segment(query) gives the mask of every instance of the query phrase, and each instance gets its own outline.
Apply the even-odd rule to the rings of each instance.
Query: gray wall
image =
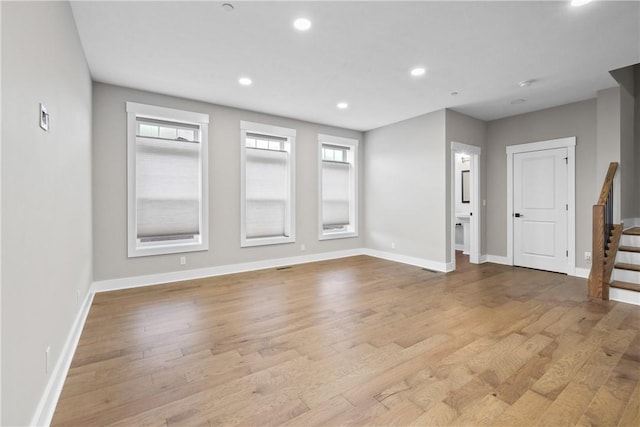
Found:
[[[69,4],[65,2],[2,2],[2,217],[2,425],[24,425],[30,422],[49,377],[45,370],[45,348],[51,346],[49,372],[54,368],[78,310],[77,291],[83,300],[92,279],[91,210],[91,81]],[[38,127],[39,105],[42,101],[51,115],[50,131],[46,133]]]
[[[636,202],[634,216],[636,218],[640,218],[640,64],[636,64],[634,67],[635,95],[634,120],[634,145],[635,165],[636,165],[634,178],[636,197]]]
[[[620,162],[621,146],[621,106],[620,95],[621,91],[620,87],[614,87],[597,92],[597,140],[596,163],[597,192],[592,203],[596,203],[598,195],[600,191],[609,166],[611,162]],[[621,219],[620,214],[620,197],[614,197],[613,212],[615,223],[619,223]],[[613,190],[616,195],[621,195],[620,173],[617,173],[614,182]]]
[[[487,127],[486,122],[465,115],[452,110],[446,109],[446,150],[447,180],[449,181],[450,158],[451,152],[450,142],[456,142],[476,146],[481,148],[480,165],[480,184],[481,200],[486,198],[485,176],[486,162],[486,133]],[[480,202],[481,216],[481,238],[480,255],[486,254],[486,213],[487,209]],[[450,197],[451,193],[449,184],[448,186],[449,190],[446,195],[447,199],[447,231],[451,226]],[[447,246],[447,261],[450,262],[450,243]]]
[[[444,263],[448,255],[446,249],[450,242],[450,232],[443,226],[447,221],[447,171],[445,151],[445,110],[435,112],[370,131],[365,133],[365,177],[366,247],[399,254]],[[396,246],[395,251],[391,247],[393,242]]]
[[[631,93],[627,87],[620,87],[620,192],[620,214],[622,220],[634,218],[636,214],[635,208],[638,185],[634,180],[636,167],[634,143],[634,120],[635,98],[633,89],[633,85],[631,82]],[[633,76],[632,69],[629,70]]]
[[[102,280],[216,266],[363,247],[363,215],[360,209],[360,237],[318,241],[317,137],[319,133],[358,139],[362,142],[362,134],[358,132],[167,96],[99,83],[95,83],[93,89],[93,138],[94,280]],[[187,265],[179,265],[180,254],[127,258],[127,244],[126,119],[125,104],[129,101],[210,114],[209,137],[209,212],[210,234],[208,251],[186,253]],[[240,120],[251,121],[296,129],[296,243],[244,248],[240,247]],[[362,203],[363,187],[360,179],[359,195]],[[304,242],[307,251],[301,253],[300,246]]]
[[[597,132],[596,128],[597,110],[596,99],[580,102],[488,122],[487,133],[487,151],[485,172],[487,209],[486,221],[487,251],[490,255],[507,256],[506,181],[506,146],[553,139],[576,136],[576,267],[589,268],[584,260],[584,251],[591,251],[591,211],[599,191],[597,187],[601,181],[601,177],[595,174],[597,149],[596,144]]]

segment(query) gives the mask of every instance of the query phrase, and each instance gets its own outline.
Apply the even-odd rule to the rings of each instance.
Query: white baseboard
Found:
[[[487,262],[511,266],[512,264],[508,257],[503,256],[491,255],[486,255],[486,258]]]
[[[54,412],[66,378],[91,305],[93,300],[94,293],[90,290],[87,294],[83,303],[75,318],[56,364],[50,376],[44,391],[33,416],[30,425],[35,426],[49,426],[51,422]]]
[[[129,277],[99,281],[93,283],[91,289],[94,292],[101,292],[155,285],[203,278],[280,267],[284,266],[308,263],[355,256],[364,254],[364,250],[360,248],[354,249],[306,255],[284,258],[226,265],[181,271],[171,272]]]
[[[414,257],[379,250],[363,248],[363,254],[379,258],[402,263],[416,266],[436,271],[443,272],[451,271],[451,265],[445,263]]]
[[[464,251],[465,247],[465,245],[463,244],[456,244],[455,246],[455,250],[458,251]]]
[[[488,255],[484,254],[486,255],[481,255],[479,258],[478,263],[481,264],[488,262]]]
[[[584,278],[588,278],[590,273],[590,269],[576,267],[574,276],[577,277]]]
[[[627,303],[640,306],[640,293],[624,289],[616,288],[609,288],[609,299],[615,301]]]

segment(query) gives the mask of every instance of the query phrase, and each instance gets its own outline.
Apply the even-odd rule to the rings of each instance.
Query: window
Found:
[[[241,247],[295,242],[294,164],[295,154],[294,150],[296,130],[242,121],[241,126]]]
[[[319,135],[319,211],[319,240],[357,236],[357,156],[358,141],[356,140],[326,135]]]
[[[207,165],[208,115],[128,102],[126,106],[128,119],[128,256],[131,257],[208,250],[208,172]]]

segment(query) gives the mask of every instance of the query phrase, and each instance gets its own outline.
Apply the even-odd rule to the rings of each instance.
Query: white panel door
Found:
[[[567,148],[554,149],[514,154],[513,200],[514,260],[515,265],[550,271],[566,273],[568,264],[567,251],[567,177],[568,169],[566,161]]]

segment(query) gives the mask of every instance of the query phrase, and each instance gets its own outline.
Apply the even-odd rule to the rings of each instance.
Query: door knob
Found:
[[[519,213],[515,213],[514,216],[517,218],[523,217],[525,216]]]

